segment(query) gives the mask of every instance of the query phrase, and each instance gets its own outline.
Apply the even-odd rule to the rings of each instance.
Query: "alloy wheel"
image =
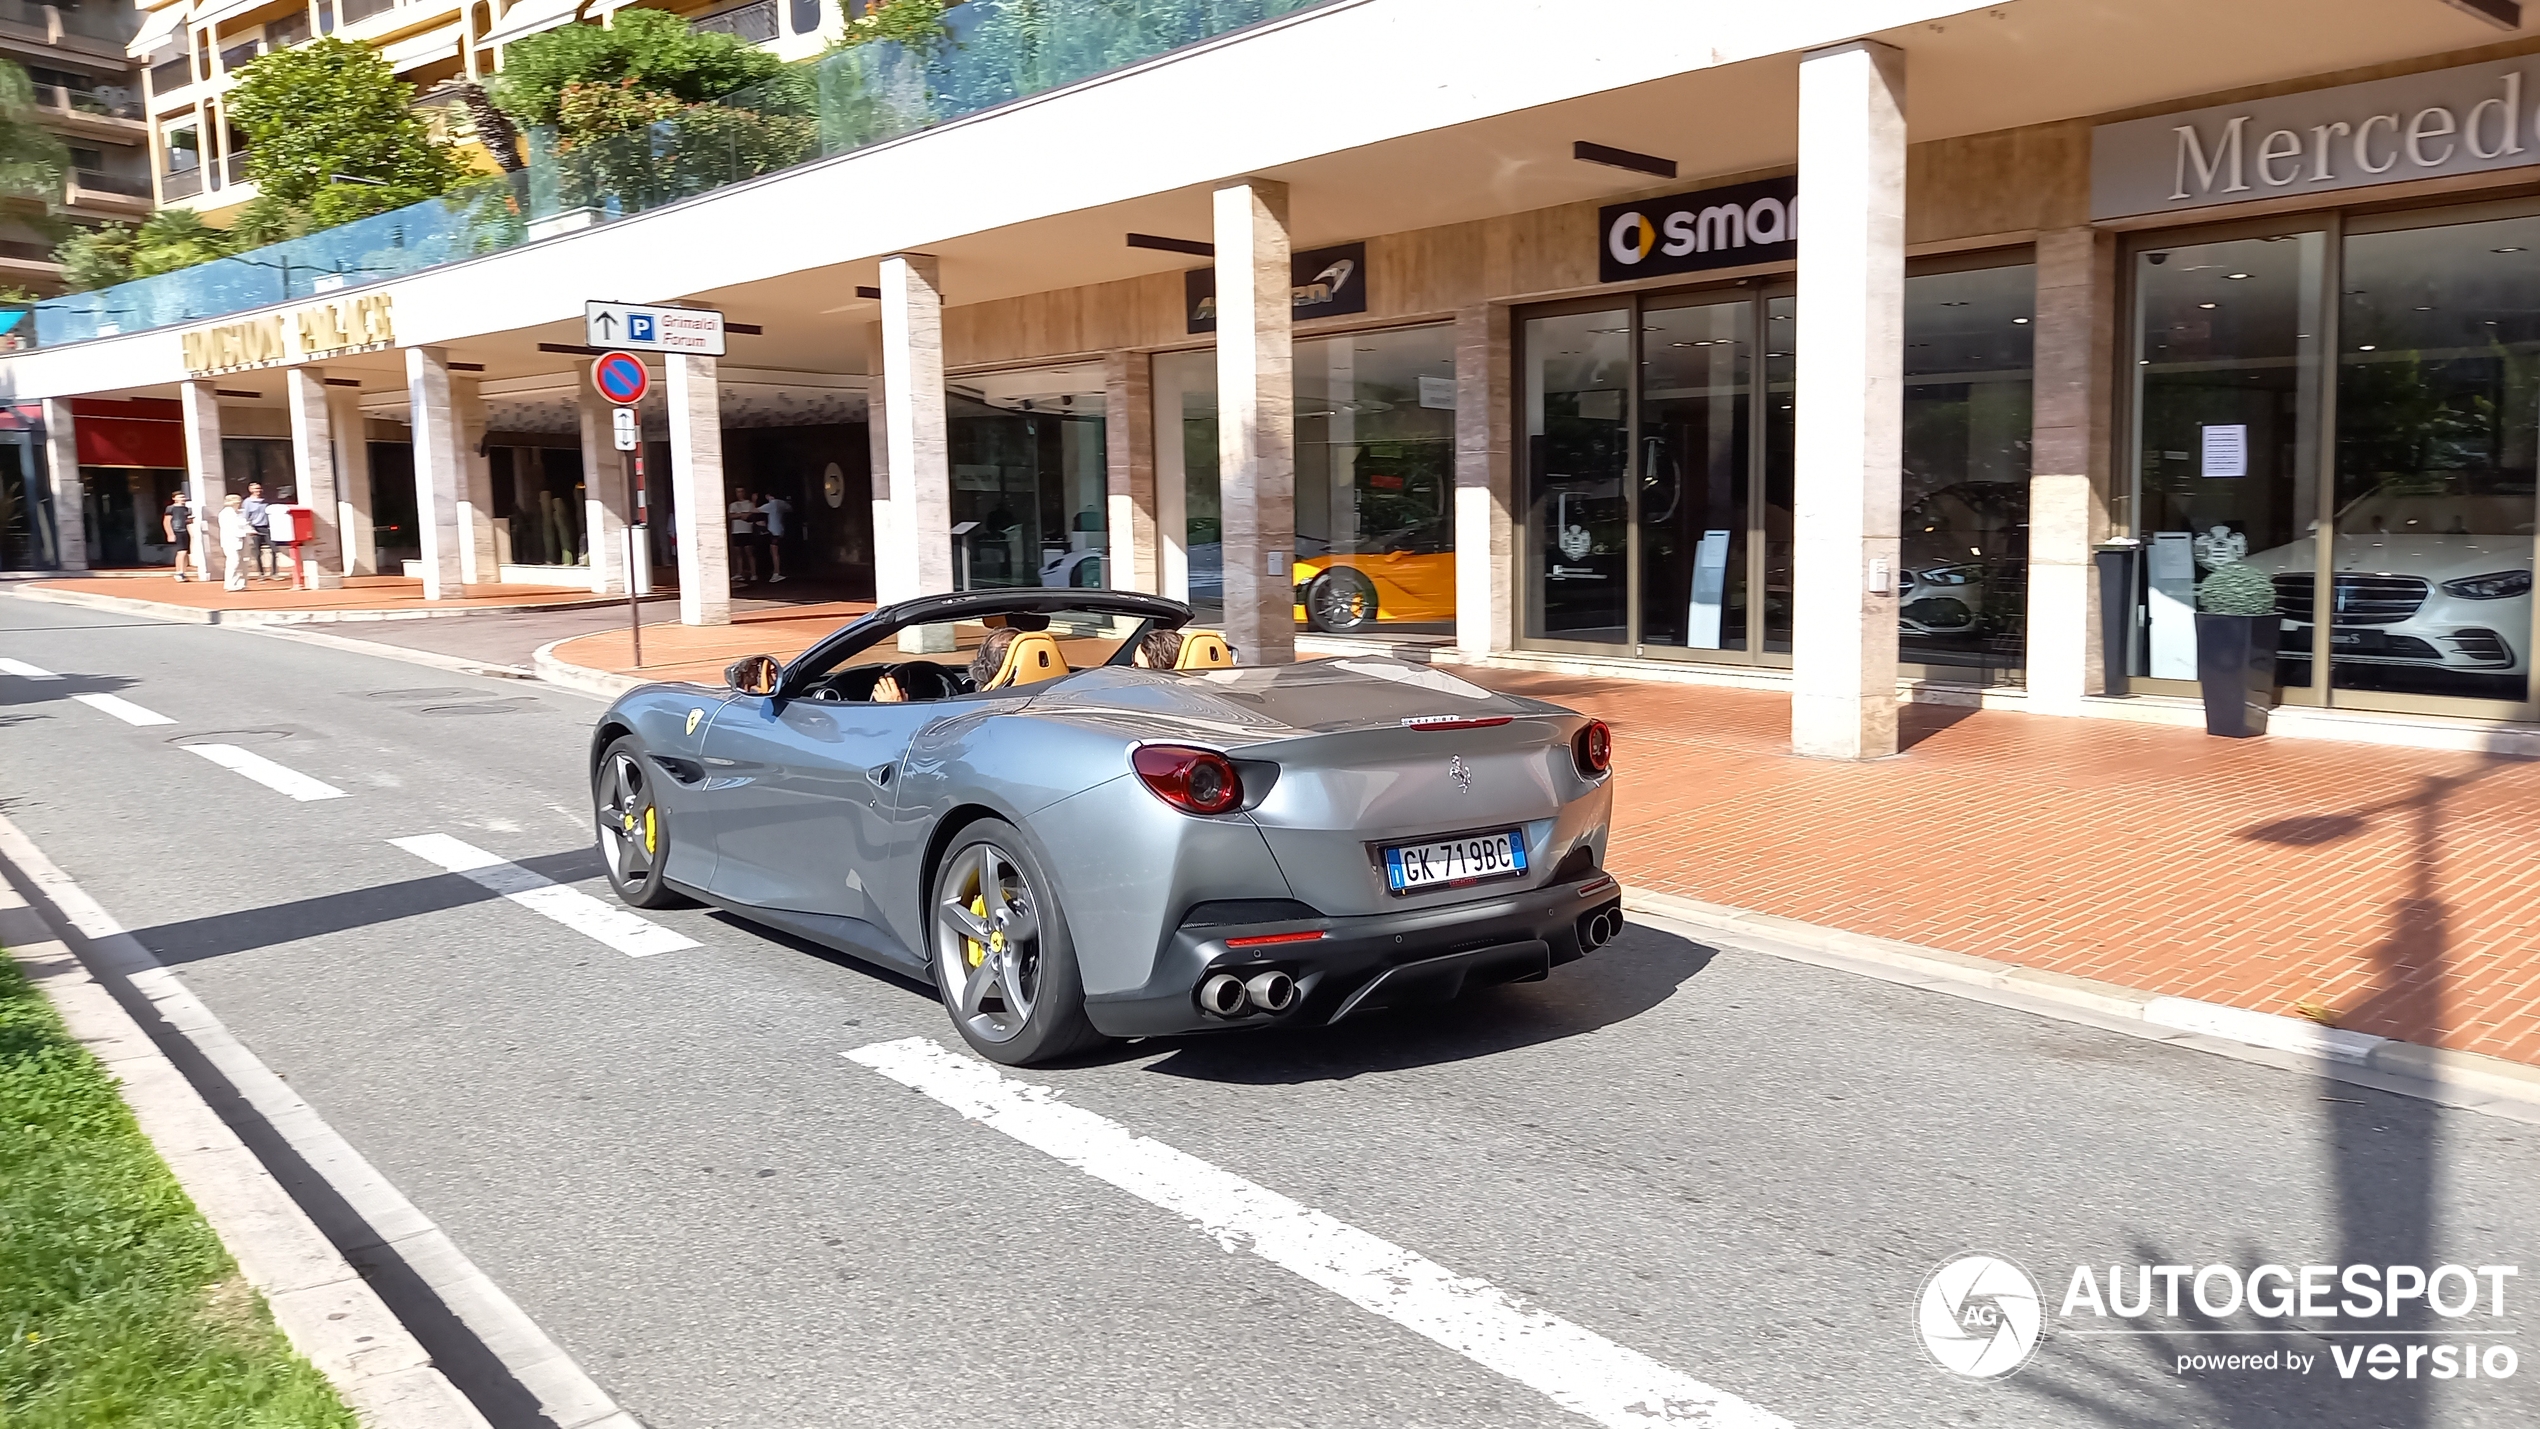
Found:
[[[1001,1043],[1019,1036],[1029,1023],[1041,982],[1039,902],[1020,864],[996,844],[982,842],[959,850],[940,881],[934,916],[937,974],[954,1005],[954,1015],[981,1041]]]

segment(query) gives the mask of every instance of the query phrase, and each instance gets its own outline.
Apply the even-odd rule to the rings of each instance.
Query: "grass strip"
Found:
[[[0,1429],[355,1429],[356,1420],[321,1374],[293,1351],[218,1240],[137,1126],[106,1069],[70,1038],[54,1010],[5,953],[0,953],[0,1336]]]

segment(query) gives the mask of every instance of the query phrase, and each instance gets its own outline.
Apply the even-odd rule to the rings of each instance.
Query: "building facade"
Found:
[[[62,225],[87,226],[140,219],[151,210],[151,183],[142,78],[124,50],[139,18],[133,9],[105,2],[44,5],[11,0],[0,6],[0,53],[28,71],[39,121],[64,142],[70,158],[58,213],[19,212],[0,214],[0,285],[48,294],[61,288],[61,266],[53,258]]]
[[[650,412],[652,547],[691,621],[729,618],[728,491],[775,491],[822,524],[804,551],[886,599],[967,584],[1108,584],[1186,597],[1254,662],[1371,644],[1453,661],[1789,689],[1797,749],[1836,758],[1893,753],[1899,702],[1929,698],[2128,719],[2192,720],[2194,582],[2232,562],[2263,571],[2279,595],[2282,730],[2347,739],[2516,748],[2534,737],[2532,581],[2540,393],[2540,40],[2502,0],[2320,7],[2261,0],[2154,1],[2091,13],[2046,2],[1800,5],[1761,15],[1625,0],[1597,18],[1529,0],[1354,0],[1254,7],[1253,23],[1049,68],[1058,35],[999,28],[1025,7],[970,0],[925,92],[955,93],[976,66],[1056,75],[914,123],[851,131],[876,88],[822,81],[822,154],[573,230],[203,321],[122,333],[65,315],[62,342],[5,361],[11,399],[60,455],[84,400],[175,402],[192,479],[218,489],[247,434],[348,532],[339,570],[375,567],[392,487],[425,582],[440,592],[571,565],[601,591],[626,578],[626,488],[585,380],[584,299],[681,300],[725,312],[730,355],[665,358]]]

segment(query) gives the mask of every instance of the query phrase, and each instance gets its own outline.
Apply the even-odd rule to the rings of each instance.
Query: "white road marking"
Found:
[[[59,680],[62,676],[23,661],[6,657],[0,657],[0,671],[30,680]]]
[[[192,743],[179,746],[300,802],[346,797],[346,792],[237,746],[218,743]]]
[[[546,878],[448,835],[429,834],[388,840],[392,845],[466,878],[518,904],[630,956],[646,956],[701,946],[697,942],[661,925]]]
[[[1229,1251],[1244,1249],[1547,1396],[1558,1405],[1612,1429],[1651,1429],[1665,1425],[1698,1425],[1721,1429],[1791,1429],[1786,1420],[1416,1254],[1059,1099],[1054,1089],[1009,1079],[993,1068],[920,1036],[860,1048],[845,1056],[1069,1165],[1195,1223]]]
[[[72,694],[71,699],[136,726],[166,725],[177,723],[174,719],[113,695],[100,693]]]

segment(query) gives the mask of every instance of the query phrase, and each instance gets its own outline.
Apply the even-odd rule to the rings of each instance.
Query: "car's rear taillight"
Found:
[[[1133,768],[1147,787],[1165,802],[1185,812],[1198,815],[1218,815],[1241,805],[1244,796],[1240,778],[1232,763],[1217,751],[1181,746],[1149,745],[1138,748],[1132,755]]]
[[[1591,720],[1574,736],[1573,745],[1574,760],[1582,775],[1592,778],[1607,773],[1611,763],[1611,737],[1609,727],[1601,720]]]

